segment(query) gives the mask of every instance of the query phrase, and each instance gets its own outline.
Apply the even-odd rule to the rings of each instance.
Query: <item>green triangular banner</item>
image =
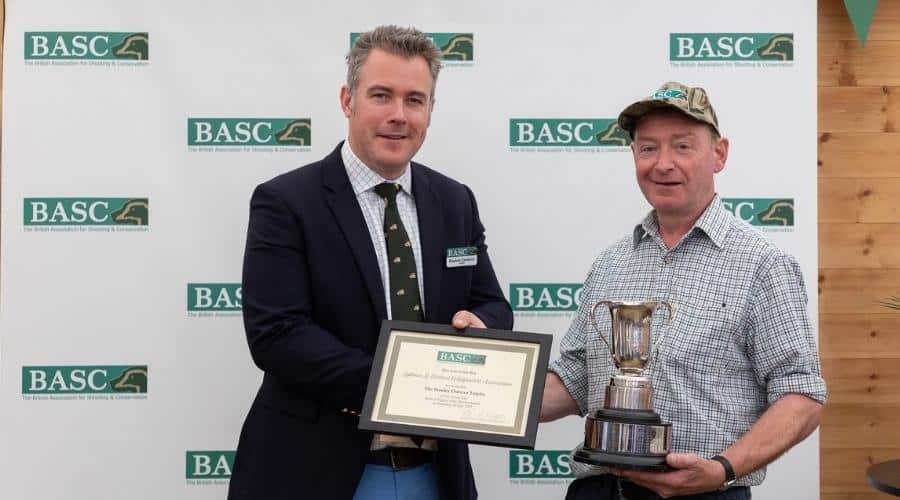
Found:
[[[876,8],[878,0],[844,0],[844,4],[855,30],[858,39],[864,48],[869,31]]]

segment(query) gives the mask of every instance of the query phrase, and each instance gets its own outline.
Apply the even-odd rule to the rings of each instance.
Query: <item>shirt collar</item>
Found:
[[[364,164],[355,154],[349,146],[349,140],[345,140],[341,149],[342,160],[354,191],[357,196],[363,192],[372,190],[376,186],[385,182],[390,182],[400,184],[404,192],[411,196],[412,194],[412,179],[410,166],[408,163],[402,175],[396,179],[390,180],[384,178]]]
[[[707,235],[710,240],[719,249],[723,248],[724,240],[728,230],[729,214],[722,203],[719,196],[715,195],[712,201],[695,223],[688,236],[698,230]],[[634,230],[633,235],[633,241],[635,248],[645,237],[659,237],[659,230],[655,210],[652,210]]]

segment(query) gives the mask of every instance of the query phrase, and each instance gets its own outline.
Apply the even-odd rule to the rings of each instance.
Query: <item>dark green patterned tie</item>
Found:
[[[385,182],[376,186],[373,190],[386,201],[384,220],[384,230],[388,260],[390,297],[391,301],[391,318],[395,320],[420,321],[424,320],[420,297],[416,264],[411,242],[401,220],[396,200],[397,195],[402,188],[399,184]]]

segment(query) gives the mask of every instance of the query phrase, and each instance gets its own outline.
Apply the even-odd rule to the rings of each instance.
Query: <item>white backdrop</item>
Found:
[[[7,0],[4,64],[2,222],[0,245],[0,499],[211,499],[224,497],[231,454],[244,416],[262,377],[248,354],[239,312],[238,292],[249,196],[257,183],[326,155],[347,132],[337,99],[351,34],[385,23],[413,25],[427,32],[472,34],[472,60],[448,63],[440,77],[430,135],[416,159],[469,185],[477,195],[497,275],[516,310],[516,330],[553,333],[558,343],[573,314],[563,303],[530,309],[511,284],[528,284],[537,293],[551,285],[580,283],[598,251],[626,233],[649,209],[635,184],[631,156],[624,148],[570,143],[533,147],[513,141],[510,120],[572,119],[573,123],[614,118],[623,107],[671,79],[707,88],[733,149],[716,187],[723,198],[754,203],[759,213],[775,198],[793,202],[788,226],[759,228],[800,261],[809,291],[811,318],[816,319],[816,1],[735,3],[711,0],[614,2],[438,2],[193,2],[39,1]],[[570,469],[546,451],[573,449],[583,436],[583,420],[572,417],[540,427],[536,453],[525,459],[503,448],[472,446],[477,483],[483,498],[562,498]],[[301,147],[217,145],[211,152],[188,144],[188,118],[309,118],[312,142]],[[814,436],[774,464],[754,498],[818,499],[818,437]],[[52,41],[59,32],[147,34],[147,59],[138,61],[81,57],[70,33],[58,48]],[[146,225],[83,225],[72,201],[98,199],[144,200],[150,214]],[[724,37],[772,40],[763,34],[792,34],[791,59],[781,63],[731,55],[715,44]],[[670,52],[670,33],[717,33],[706,59],[686,63]],[[118,367],[134,367],[147,378],[143,391],[123,399]],[[34,217],[34,198],[66,199],[55,226]],[[26,45],[27,33],[48,36],[48,59]],[[231,284],[198,302],[195,285]],[[78,368],[110,381],[79,384]],[[554,467],[537,467],[545,456],[553,457]]]

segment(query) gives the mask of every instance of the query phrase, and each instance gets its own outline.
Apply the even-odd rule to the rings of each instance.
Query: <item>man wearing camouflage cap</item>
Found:
[[[550,365],[542,406],[542,421],[592,413],[602,407],[606,384],[616,372],[609,350],[591,326],[590,308],[600,300],[665,300],[677,306],[678,314],[643,375],[650,377],[654,391],[654,410],[672,426],[672,451],[666,459],[671,472],[643,472],[594,469],[582,471],[570,487],[567,498],[639,498],[750,499],[749,487],[762,483],[766,465],[808,436],[818,425],[827,390],[820,371],[816,342],[806,309],[807,298],[798,262],[725,209],[715,190],[714,176],[725,167],[730,142],[721,136],[718,120],[705,91],[670,81],[648,97],[628,106],[618,117],[619,126],[630,133],[638,185],[653,209],[631,233],[599,254],[586,280],[578,313],[560,345],[560,357]],[[654,341],[662,331],[666,314],[653,316]],[[609,332],[610,315],[597,314],[601,330]]]

